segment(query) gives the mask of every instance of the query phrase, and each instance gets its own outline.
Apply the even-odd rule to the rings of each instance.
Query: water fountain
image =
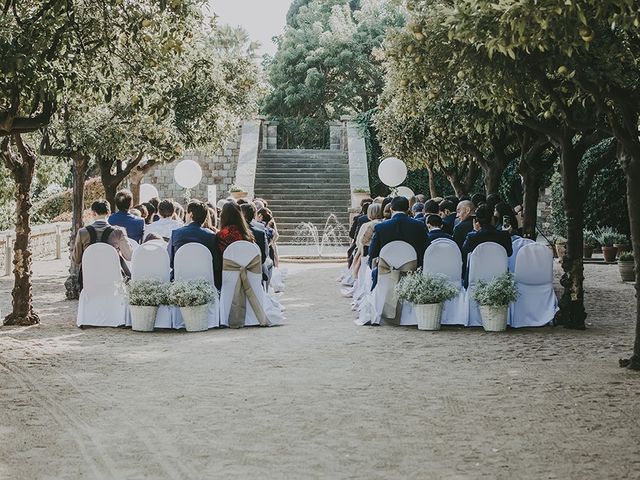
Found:
[[[344,248],[348,246],[350,242],[347,228],[339,222],[335,214],[330,214],[328,217],[323,229],[321,231],[315,224],[308,222],[302,222],[296,226],[292,245],[299,248],[295,250],[300,252],[300,256],[322,258],[327,256],[344,256]]]

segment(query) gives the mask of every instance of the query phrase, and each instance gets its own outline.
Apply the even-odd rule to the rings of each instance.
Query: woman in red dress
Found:
[[[218,241],[218,248],[221,255],[229,245],[236,241],[247,241],[255,243],[255,239],[251,231],[242,214],[239,206],[232,202],[227,202],[222,208],[220,219],[220,229],[216,234]]]

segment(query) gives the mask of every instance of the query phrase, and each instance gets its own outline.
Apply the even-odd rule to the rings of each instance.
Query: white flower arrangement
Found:
[[[196,281],[173,282],[169,290],[169,296],[170,304],[180,307],[189,307],[205,305],[217,300],[218,295],[215,287],[205,280],[194,280]]]
[[[518,290],[512,273],[507,273],[495,278],[489,282],[480,280],[477,284],[473,296],[476,302],[482,306],[507,306],[518,299]]]
[[[417,305],[436,304],[448,301],[456,297],[459,293],[459,289],[449,281],[446,276],[439,274],[423,274],[422,269],[412,272],[401,278],[396,287],[396,292],[399,298]]]
[[[127,285],[129,304],[132,306],[148,306],[153,307],[169,304],[168,297],[168,293],[170,286],[170,284],[155,280],[141,280],[135,281],[131,280]]]

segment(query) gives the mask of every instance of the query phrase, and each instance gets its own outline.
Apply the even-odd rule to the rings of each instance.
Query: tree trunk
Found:
[[[541,189],[542,175],[538,172],[531,168],[526,168],[522,170],[523,182],[523,218],[522,233],[524,238],[537,239],[537,234],[536,229],[537,225],[539,193]]]
[[[112,212],[116,212],[115,199],[119,186],[119,182],[118,182],[112,178],[106,178],[102,175],[102,182],[104,187],[106,200],[109,202]]]
[[[73,162],[72,177],[73,175],[72,222],[71,231],[69,240],[70,254],[72,253],[78,231],[84,226],[83,218],[84,208],[84,191],[89,160],[88,157],[76,152],[72,157]],[[78,282],[79,266],[70,261],[69,276],[65,282],[66,298],[70,300],[78,299],[80,291]]]
[[[489,168],[483,168],[484,176],[484,182],[486,194],[487,196],[491,194],[498,193],[499,191],[500,184],[504,170],[504,168],[501,169],[494,165]]]
[[[30,233],[30,212],[31,206],[30,191],[34,173],[36,158],[35,151],[23,142],[20,134],[14,134],[13,138],[18,149],[20,159],[14,157],[9,166],[16,185],[15,199],[16,203],[16,219],[14,251],[14,285],[12,293],[13,301],[13,311],[4,320],[4,325],[31,325],[38,324],[40,320],[38,314],[33,310],[32,297],[32,283],[31,279],[32,269],[32,255],[29,249]]]
[[[465,190],[462,184],[458,178],[456,176],[452,175],[447,175],[447,178],[454,191],[455,195],[459,198],[466,194]]]
[[[138,177],[130,176],[130,188],[132,195],[133,199],[132,201],[132,205],[140,205],[140,190],[142,178]]]
[[[564,202],[567,225],[567,246],[565,255],[561,262],[564,272],[561,281],[564,291],[560,301],[560,310],[557,321],[567,328],[578,329],[585,329],[585,320],[587,316],[584,306],[584,292],[583,285],[584,277],[583,254],[583,196],[580,191],[578,166],[580,161],[579,155],[572,144],[573,137],[572,133],[565,133],[559,143],[561,156]]]
[[[435,181],[433,169],[429,166],[427,166],[428,176],[429,185],[430,197],[434,198],[438,197],[436,184]]]

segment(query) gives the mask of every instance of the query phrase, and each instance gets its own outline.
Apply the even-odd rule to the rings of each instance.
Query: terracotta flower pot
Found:
[[[230,196],[236,200],[243,199],[247,197],[248,196],[248,192],[230,192]]]
[[[583,257],[586,259],[591,259],[593,255],[594,248],[589,246],[585,246],[583,249]]]
[[[603,245],[602,250],[604,257],[605,262],[613,262],[616,260],[617,252],[617,248],[615,247],[604,246]]]
[[[635,267],[635,261],[619,261],[618,264],[619,269],[622,281],[627,282],[635,282],[636,278]]]

